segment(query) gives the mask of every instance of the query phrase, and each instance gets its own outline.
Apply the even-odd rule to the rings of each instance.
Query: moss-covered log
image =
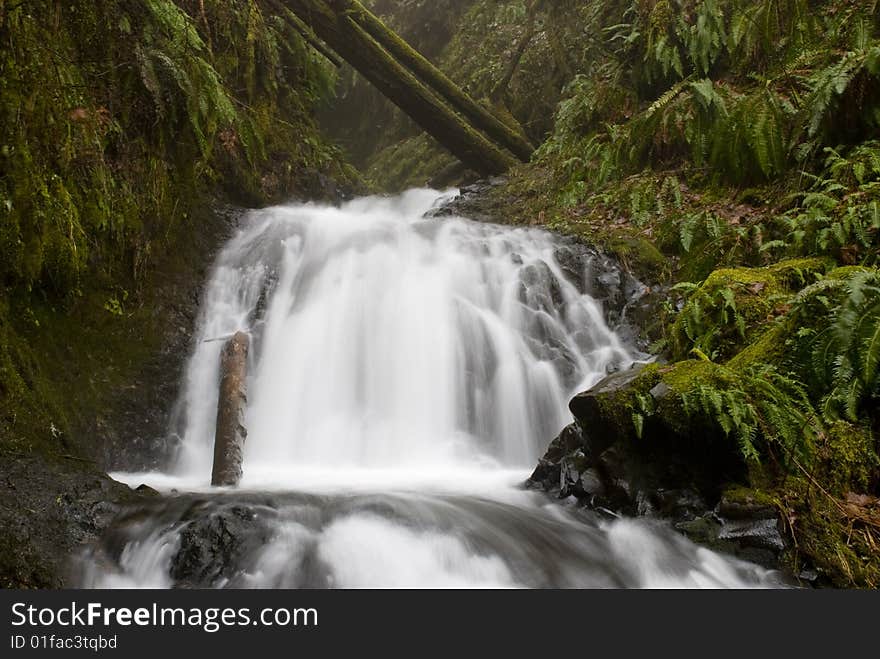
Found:
[[[307,43],[336,67],[338,68],[342,66],[342,62],[336,54],[330,49],[316,36],[311,28],[307,25],[294,13],[279,4],[279,8],[284,10],[284,18],[290,25]]]
[[[517,163],[516,159],[494,144],[471,125],[440,97],[423,84],[405,67],[394,59],[380,44],[352,19],[344,15],[337,15],[326,3],[319,0],[278,0],[301,18],[327,44],[428,133],[469,167],[484,175],[501,174]]]
[[[383,22],[356,0],[328,0],[330,5],[339,13],[343,13],[369,34],[399,62],[407,68],[475,126],[496,142],[525,162],[530,160],[534,147],[524,135],[497,117],[467,94],[447,76],[397,34],[385,26]]]

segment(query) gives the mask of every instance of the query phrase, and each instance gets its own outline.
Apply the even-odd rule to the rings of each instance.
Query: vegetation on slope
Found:
[[[679,405],[661,405],[637,385],[628,404],[635,435],[652,415],[678,415],[665,420],[680,428],[700,428],[727,439],[739,450],[751,484],[775,500],[793,541],[793,566],[807,558],[835,584],[880,585],[880,472],[878,468],[880,309],[878,302],[880,204],[880,19],[876,2],[781,0],[621,0],[590,4],[582,38],[584,56],[557,109],[555,128],[530,165],[519,169],[493,195],[517,200],[511,207],[512,221],[542,224],[606,247],[654,285],[662,312],[651,328],[654,351],[673,364],[660,369]]]
[[[283,19],[263,12],[257,2],[150,0],[122,5],[109,0],[60,2],[0,0],[0,385],[0,429],[5,445],[42,446],[61,452],[76,452],[83,447],[64,444],[72,418],[94,417],[100,408],[94,400],[110,393],[158,346],[162,320],[143,307],[150,299],[151,274],[158,262],[167,262],[171,246],[216,229],[207,206],[215,197],[250,204],[299,195],[320,196],[327,174],[343,181],[349,177],[336,152],[319,137],[313,118],[315,106],[332,91],[334,70]],[[119,377],[90,378],[96,363],[104,373],[119,371]],[[68,395],[72,384],[84,392],[75,403]]]

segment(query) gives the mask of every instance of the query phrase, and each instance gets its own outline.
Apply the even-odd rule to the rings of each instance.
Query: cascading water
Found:
[[[633,359],[602,320],[601,308],[564,278],[554,258],[555,244],[548,233],[512,230],[460,220],[421,219],[438,197],[434,191],[414,191],[395,199],[368,198],[337,208],[310,205],[271,209],[252,215],[250,225],[223,251],[208,290],[202,339],[188,371],[187,420],[179,472],[205,478],[210,474],[221,341],[210,341],[242,329],[251,331],[255,347],[249,399],[245,485],[264,484],[267,471],[282,476],[292,467],[441,468],[491,460],[502,465],[524,467],[534,463],[545,442],[564,425],[568,394]]]
[[[548,504],[541,495],[516,489],[552,437],[567,423],[566,404],[570,396],[638,357],[607,327],[600,304],[581,289],[557,257],[561,240],[543,231],[482,224],[459,218],[431,219],[424,216],[444,195],[420,189],[395,198],[364,198],[337,208],[309,204],[279,207],[251,213],[242,231],[222,251],[207,288],[199,339],[186,374],[180,453],[170,474],[116,475],[119,479],[190,491],[206,490],[210,477],[222,339],[242,329],[252,336],[243,491],[222,494],[180,495],[121,517],[108,536],[84,561],[84,584],[91,586],[421,586],[739,586],[776,583],[773,574],[698,548],[661,527],[635,521],[601,522],[586,514]],[[583,283],[590,272],[572,273]]]

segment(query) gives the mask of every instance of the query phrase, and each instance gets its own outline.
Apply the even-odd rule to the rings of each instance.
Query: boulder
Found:
[[[261,506],[240,504],[231,504],[218,507],[207,507],[195,506],[189,520],[180,533],[179,547],[171,563],[171,575],[177,586],[196,588],[207,588],[223,584],[233,579],[253,555],[272,538],[273,532],[269,522],[276,514],[273,509]]]
[[[626,515],[650,515],[663,518],[694,541],[769,567],[779,567],[785,543],[778,524],[776,507],[768,497],[743,486],[725,488],[723,484],[745,480],[743,463],[729,442],[712,441],[712,429],[699,427],[699,422],[686,416],[681,397],[697,380],[713,377],[715,366],[708,362],[685,362],[667,367],[654,364],[612,374],[571,400],[569,406],[575,418],[551,443],[528,482],[530,486],[567,498],[572,496],[594,511]],[[633,417],[642,413],[641,433],[637,433]]]

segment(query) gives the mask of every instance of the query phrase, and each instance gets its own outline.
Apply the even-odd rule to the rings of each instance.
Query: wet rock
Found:
[[[587,282],[588,270],[592,261],[598,256],[595,251],[587,249],[582,245],[566,244],[558,247],[554,252],[554,256],[561,270],[567,279],[582,293],[587,292]]]
[[[268,522],[276,513],[268,508],[245,505],[230,505],[216,509],[197,512],[180,533],[179,548],[171,563],[171,575],[178,586],[198,588],[212,587],[235,577],[250,556],[271,539],[272,532]]]
[[[660,382],[651,389],[650,388],[649,393],[655,401],[660,401],[672,392],[669,386],[663,382]]]
[[[547,264],[543,262],[537,262],[529,265],[521,269],[519,273],[520,283],[519,298],[522,303],[529,308],[551,314],[562,305],[563,297],[559,282]]]
[[[773,551],[780,552],[785,548],[785,544],[779,532],[777,518],[769,518],[753,520],[749,519],[727,520],[723,523],[719,533],[719,539],[726,540],[735,540],[740,545]]]
[[[642,348],[644,342],[633,328],[637,326],[631,317],[644,311],[640,302],[647,296],[649,289],[638,279],[623,268],[617,260],[573,238],[560,237],[560,243],[554,251],[554,258],[565,279],[576,287],[579,292],[588,294],[601,303],[606,322],[623,338]],[[427,213],[426,217],[438,218],[451,217],[465,217],[479,222],[504,223],[508,212],[508,200],[494,193],[495,189],[506,181],[502,176],[489,179],[483,179],[461,188],[459,195],[443,203]],[[652,304],[646,307],[653,313],[656,305]]]
[[[618,393],[625,392],[638,377],[642,367],[638,367],[610,375],[589,390],[576,395],[569,403],[570,410],[584,431],[585,443],[591,453],[598,455],[617,441],[620,435],[616,419],[609,418],[605,408],[606,402],[613,399]]]
[[[713,516],[701,516],[690,520],[675,522],[674,527],[695,543],[711,547],[717,547],[718,536],[721,528],[721,523]]]
[[[659,489],[656,493],[655,499],[659,514],[665,517],[681,520],[688,521],[705,514],[710,507],[703,495],[691,488],[677,489]]]
[[[605,511],[620,515],[649,515],[663,518],[692,540],[716,550],[726,552],[771,568],[779,568],[785,541],[779,530],[776,509],[771,500],[757,492],[741,486],[723,488],[723,484],[740,477],[741,460],[732,460],[721,450],[704,440],[695,441],[691,427],[682,429],[659,413],[643,423],[641,436],[637,437],[631,419],[635,394],[648,395],[668,412],[676,401],[674,389],[662,381],[657,382],[657,372],[637,368],[608,376],[592,388],[575,396],[568,404],[576,420],[551,443],[532,479],[532,485],[561,497],[575,497],[581,504],[601,513]]]
[[[0,452],[0,588],[59,588],[75,586],[71,562],[88,544],[97,540],[117,515],[121,505],[138,501],[139,495],[124,485],[109,478],[88,461],[31,454]]]
[[[479,222],[494,223],[502,223],[506,213],[503,201],[494,199],[491,193],[493,189],[501,185],[507,180],[503,177],[493,177],[488,179],[482,179],[460,188],[459,195],[427,213],[426,217],[439,218],[460,216]]]
[[[156,497],[161,496],[159,492],[153,488],[145,484],[140,484],[134,491],[143,496]]]

